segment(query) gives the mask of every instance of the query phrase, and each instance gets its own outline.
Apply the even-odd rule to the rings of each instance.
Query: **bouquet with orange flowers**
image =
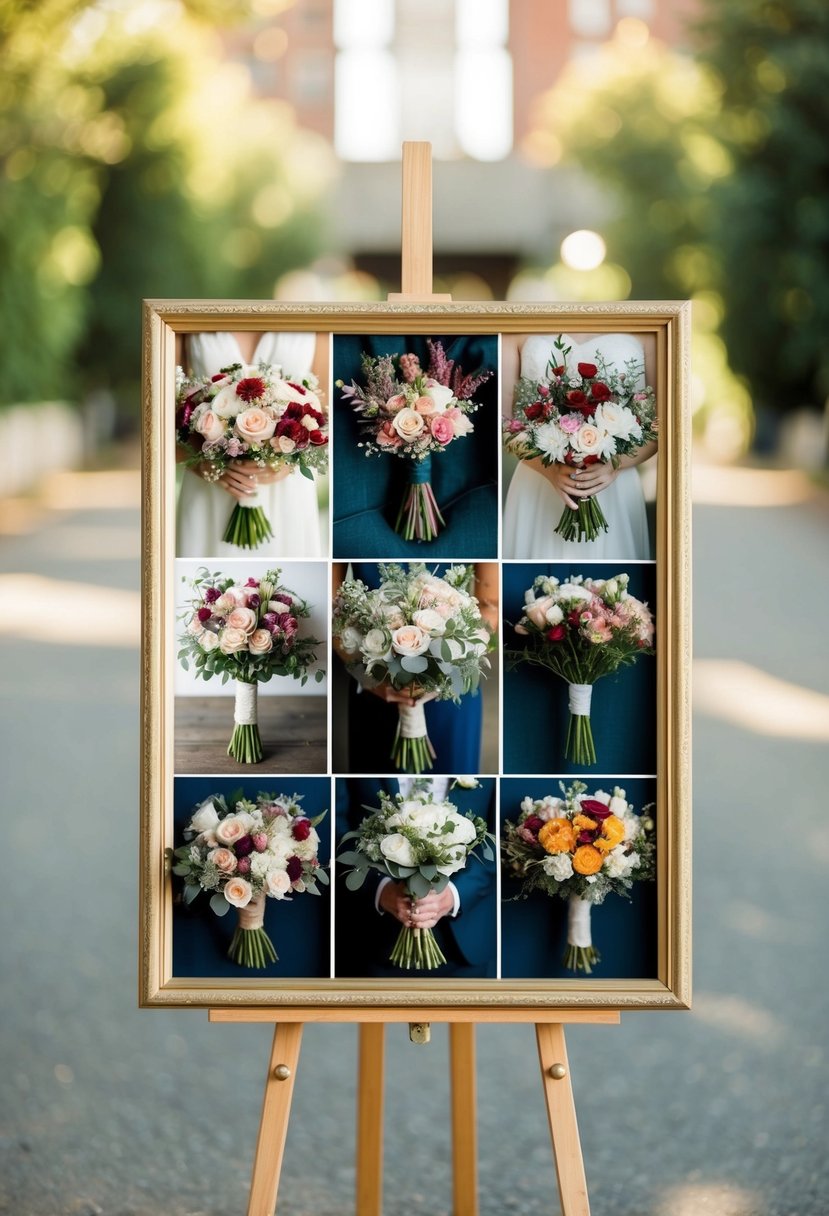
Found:
[[[585,783],[576,780],[568,788],[561,784],[562,797],[523,798],[518,821],[505,820],[502,838],[502,857],[505,870],[523,882],[519,898],[525,898],[535,889],[568,901],[567,949],[563,961],[568,970],[590,972],[601,959],[592,942],[590,918],[591,906],[602,903],[610,893],[630,898],[629,891],[635,881],[652,880],[655,874],[654,824],[646,808],[638,815],[619,786],[610,794],[600,789],[589,795]]]

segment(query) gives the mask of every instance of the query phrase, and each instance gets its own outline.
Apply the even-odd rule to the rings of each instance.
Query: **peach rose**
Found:
[[[237,876],[229,880],[226,884],[223,891],[224,896],[228,903],[239,908],[244,908],[249,904],[253,896],[253,889],[250,883],[244,879]]]
[[[247,649],[248,642],[247,634],[244,630],[237,628],[225,628],[222,632],[219,638],[219,647],[223,654],[230,655],[238,653]]]
[[[268,894],[272,897],[279,899],[283,898],[291,888],[291,881],[286,871],[282,870],[270,870],[266,877],[266,882]]]
[[[425,428],[425,422],[423,416],[414,409],[407,407],[398,412],[395,416],[392,424],[395,430],[404,441],[410,442],[419,436]]]
[[[576,451],[582,454],[593,454],[597,452],[601,445],[602,439],[601,433],[597,427],[586,422],[572,438],[572,445]]]
[[[546,615],[549,609],[554,606],[555,601],[551,595],[538,599],[525,607],[525,616],[532,624],[536,625],[539,629],[543,629],[547,623],[547,619]]]
[[[421,655],[428,649],[431,639],[429,635],[416,625],[412,624],[395,629],[392,634],[392,645],[394,650],[403,656],[414,657]]]
[[[214,443],[224,435],[225,426],[221,418],[213,410],[207,410],[200,415],[194,424],[195,431],[201,435],[207,443]]]
[[[248,834],[253,822],[248,814],[238,814],[225,817],[215,828],[216,838],[220,844],[225,846],[232,845],[242,837]]]
[[[217,847],[208,854],[208,858],[222,873],[232,873],[236,870],[237,864],[237,860],[234,854],[230,849],[223,847]]]
[[[285,455],[290,454],[296,449],[296,442],[288,436],[283,434],[270,440],[271,446],[277,451]]]
[[[240,630],[247,634],[251,634],[256,629],[257,619],[257,615],[254,610],[246,607],[237,607],[228,615],[225,626],[229,629]]]
[[[437,413],[438,409],[436,402],[432,396],[424,395],[417,398],[414,403],[414,409],[423,416],[428,417]]]
[[[405,394],[395,394],[387,400],[383,409],[385,413],[392,415],[396,414],[402,409],[406,407],[407,402]]]
[[[237,415],[234,428],[238,436],[246,442],[262,444],[273,436],[276,425],[275,419],[262,408],[254,407],[243,410]]]
[[[271,633],[266,629],[256,629],[249,638],[249,652],[253,655],[264,655],[270,652],[273,645],[273,641]]]
[[[378,446],[386,448],[393,448],[402,446],[402,439],[395,431],[392,422],[386,422],[380,429],[376,437],[376,441]]]

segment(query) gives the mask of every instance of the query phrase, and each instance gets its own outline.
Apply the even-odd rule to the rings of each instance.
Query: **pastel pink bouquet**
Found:
[[[243,582],[203,568],[191,583],[194,598],[184,614],[185,628],[177,657],[186,671],[192,662],[197,677],[208,680],[214,677],[236,681],[234,729],[226,752],[240,763],[258,763],[264,754],[258,726],[257,705],[258,684],[279,675],[298,679],[303,686],[309,678],[308,670],[317,660],[318,639],[302,635],[301,621],[311,615],[307,603],[279,582],[280,569],[270,570],[260,579],[252,577]],[[325,676],[319,667],[313,675],[318,684]]]
[[[264,925],[266,898],[282,901],[304,893],[319,895],[318,882],[328,886],[329,878],[318,859],[320,837],[315,829],[327,812],[310,819],[301,808],[301,795],[259,793],[254,801],[241,797],[241,792],[227,801],[219,794],[211,795],[195,808],[183,833],[185,845],[167,852],[174,874],[184,880],[183,899],[188,905],[203,891],[210,894],[210,910],[222,917],[234,906],[239,921],[227,953],[240,966],[262,969],[279,958]]]
[[[351,404],[356,414],[362,439],[358,444],[366,456],[389,454],[409,460],[409,484],[396,519],[395,530],[407,540],[432,541],[446,524],[431,486],[432,456],[443,452],[456,440],[468,436],[475,429],[469,417],[482,404],[473,400],[473,393],[494,374],[484,369],[468,376],[448,358],[441,342],[426,339],[430,360],[424,372],[417,355],[409,353],[376,357],[363,354],[361,363],[364,385],[337,383],[344,401]]]
[[[652,387],[636,388],[644,369],[633,360],[621,372],[600,363],[579,362],[575,370],[567,366],[571,350],[560,336],[554,344],[555,356],[549,362],[547,378],[538,382],[522,376],[516,385],[512,418],[503,420],[504,442],[508,451],[522,460],[539,458],[545,466],[558,463],[577,468],[608,460],[618,469],[620,457],[631,454],[657,437],[655,394]],[[593,540],[609,527],[596,496],[581,498],[576,511],[566,504],[555,532],[568,541]]]
[[[247,460],[260,469],[290,468],[313,480],[314,471],[327,468],[328,423],[315,376],[307,375],[301,382],[284,379],[281,369],[261,362],[255,366],[231,365],[210,378],[189,377],[178,367],[176,387],[176,439],[189,453],[188,465],[203,464],[205,480],[218,482],[231,461]],[[239,501],[232,511],[222,540],[244,548],[255,548],[274,535],[270,523],[254,495],[250,501]]]
[[[594,765],[597,759],[590,720],[590,712],[593,686],[597,680],[635,662],[641,655],[653,653],[654,621],[648,605],[628,593],[629,575],[621,573],[603,581],[573,574],[563,583],[553,576],[540,575],[525,593],[524,614],[514,628],[524,646],[506,650],[506,656],[513,666],[528,663],[545,668],[567,681],[569,692],[569,717],[565,756],[579,765]]]

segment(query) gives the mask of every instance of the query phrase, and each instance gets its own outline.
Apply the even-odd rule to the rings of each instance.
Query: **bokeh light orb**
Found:
[[[603,263],[606,253],[606,244],[599,234],[592,230],[582,229],[570,233],[562,242],[560,248],[560,254],[562,262],[571,269],[587,271],[594,270]]]

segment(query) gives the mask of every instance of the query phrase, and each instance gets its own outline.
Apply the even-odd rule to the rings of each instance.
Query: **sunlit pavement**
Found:
[[[18,1216],[229,1216],[243,1213],[270,1037],[266,1027],[209,1026],[203,1011],[137,1011],[138,483],[134,474],[110,478],[58,482],[48,502],[10,505],[0,539],[0,695],[5,803],[2,960],[3,1120],[0,1209]],[[829,650],[825,624],[829,599],[826,501],[794,474],[763,481],[738,470],[703,474],[695,517],[695,624],[699,695],[695,729],[695,1012],[625,1015],[620,1027],[572,1029],[569,1039],[593,1216],[823,1216],[827,1210],[825,977],[829,827],[825,806]],[[495,1027],[479,1031],[481,1210],[486,1214],[556,1212],[555,1185],[531,1028]],[[338,1216],[353,1209],[354,1029],[311,1027],[301,1057],[279,1209],[284,1216]],[[386,1212],[438,1216],[451,1208],[445,1030],[436,1026],[431,1048],[410,1045],[402,1028],[391,1028],[387,1094]]]

